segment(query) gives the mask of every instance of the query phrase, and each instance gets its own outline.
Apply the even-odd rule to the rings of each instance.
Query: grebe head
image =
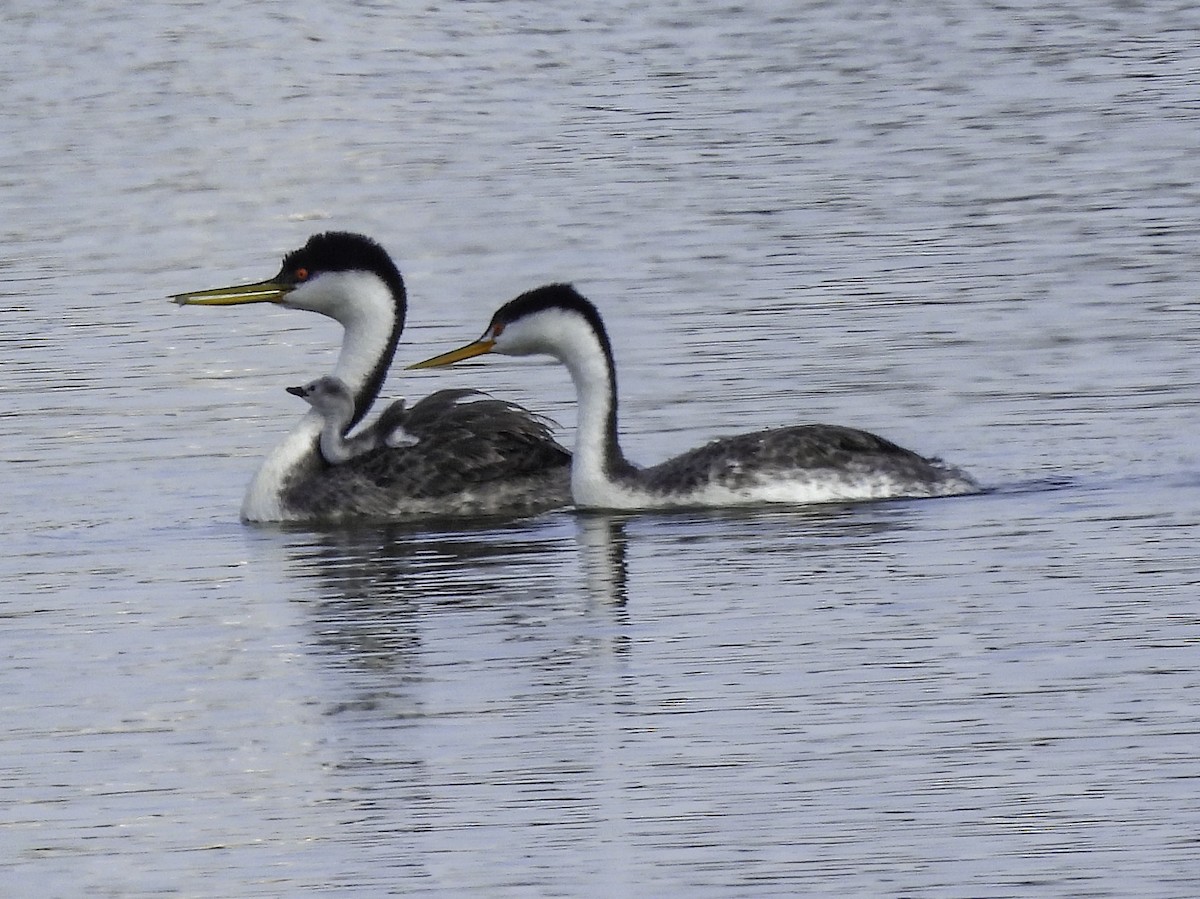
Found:
[[[547,354],[562,359],[573,352],[580,342],[593,340],[610,359],[612,352],[607,332],[595,306],[568,284],[550,284],[524,293],[497,309],[484,333],[478,340],[458,349],[409,366],[414,369],[440,367],[487,353],[517,356]]]
[[[399,328],[403,327],[406,310],[406,292],[400,272],[385,250],[377,242],[363,235],[346,232],[327,232],[311,236],[304,246],[285,255],[279,273],[271,279],[255,283],[179,294],[172,297],[179,305],[233,305],[268,302],[290,308],[302,309],[326,315],[346,324],[354,318],[362,304],[360,298],[381,288],[391,295]]]
[[[349,388],[338,377],[326,376],[300,386],[286,387],[287,392],[303,399],[326,418],[348,417],[353,412],[354,400]]]

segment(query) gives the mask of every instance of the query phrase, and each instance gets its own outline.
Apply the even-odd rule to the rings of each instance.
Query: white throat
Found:
[[[293,291],[289,304],[297,308],[306,308],[334,318],[344,327],[343,343],[333,374],[346,384],[352,395],[357,395],[385,351],[393,330],[396,312],[395,300],[386,284],[375,275],[364,272],[339,272],[323,274],[314,283]],[[314,290],[311,297],[306,292],[310,287]]]
[[[508,355],[548,354],[563,362],[570,374],[577,394],[578,418],[571,474],[572,497],[578,507],[611,507],[613,496],[623,490],[605,472],[607,433],[614,397],[612,379],[601,343],[589,324],[579,316],[571,313],[547,310],[526,321],[507,327],[497,342],[496,351]]]

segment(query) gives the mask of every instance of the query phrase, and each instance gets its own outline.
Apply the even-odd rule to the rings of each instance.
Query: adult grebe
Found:
[[[241,516],[247,521],[336,520],[361,517],[384,519],[433,514],[529,513],[569,504],[569,453],[554,440],[546,422],[515,405],[491,399],[468,401],[475,391],[441,391],[415,405],[407,414],[420,422],[419,443],[362,455],[331,467],[318,450],[323,417],[311,409],[263,462],[247,490]],[[342,347],[333,374],[347,386],[355,402],[350,427],[365,416],[383,385],[405,322],[406,294],[401,274],[384,249],[366,236],[341,232],[313,235],[303,247],[286,255],[278,275],[260,283],[178,294],[173,299],[181,305],[230,305],[265,302],[319,313],[337,320],[344,328]]]
[[[385,447],[412,446],[420,439],[403,428],[406,415],[405,400],[400,399],[387,406],[375,421],[362,426],[354,436],[348,436],[354,412],[354,399],[348,387],[338,377],[324,376],[304,385],[285,388],[288,392],[303,399],[323,417],[323,425],[319,442],[321,454],[332,465],[342,464],[366,453]]]
[[[612,509],[725,506],[765,503],[814,503],[902,497],[924,497],[978,492],[979,488],[966,474],[937,460],[928,459],[867,432],[838,426],[815,424],[772,429],[720,439],[649,468],[639,468],[627,461],[618,443],[616,374],[609,339],[597,309],[569,285],[555,284],[529,291],[499,309],[481,338],[461,348],[408,367],[421,368],[442,366],[489,352],[511,355],[549,354],[567,366],[574,383],[580,407],[571,478],[572,495],[577,507]]]

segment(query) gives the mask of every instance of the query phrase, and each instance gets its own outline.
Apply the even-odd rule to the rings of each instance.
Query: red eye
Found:
[[[296,282],[302,282],[307,280],[309,276],[309,272],[308,269],[302,267],[295,270],[294,275]]]

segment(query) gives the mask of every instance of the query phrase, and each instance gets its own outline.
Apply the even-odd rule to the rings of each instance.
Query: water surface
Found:
[[[1192,896],[1200,892],[1198,456],[1196,59],[1192,5],[779,3],[577,4],[569,14],[528,2],[330,9],[315,3],[132,6],[95,0],[66,9],[16,2],[5,7],[0,88],[10,138],[0,146],[4,551],[0,864],[4,893],[55,896],[501,895]],[[985,496],[811,509],[612,516],[559,513],[532,519],[322,530],[243,527],[236,512],[254,466],[304,408],[282,390],[329,370],[340,334],[334,324],[278,308],[176,309],[165,295],[273,275],[281,253],[329,227],[368,232],[395,253],[410,287],[410,323],[399,357],[408,363],[476,336],[498,304],[539,282],[571,280],[604,309],[618,354],[627,453],[649,463],[717,434],[810,420],[862,427],[963,466],[991,488]],[[567,375],[550,363],[499,359],[434,375],[392,375],[385,394],[415,398],[440,386],[478,385],[574,425]]]

